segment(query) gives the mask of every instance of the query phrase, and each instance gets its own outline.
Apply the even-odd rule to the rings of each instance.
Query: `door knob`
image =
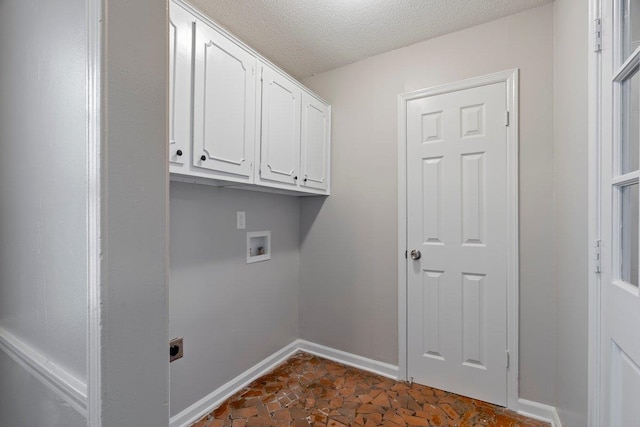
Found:
[[[417,260],[421,258],[421,252],[418,250],[415,249],[410,252],[410,256],[412,260]]]

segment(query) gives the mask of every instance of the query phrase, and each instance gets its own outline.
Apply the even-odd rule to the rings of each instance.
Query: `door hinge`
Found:
[[[506,352],[506,367],[509,368],[510,366],[510,354],[508,350]]]
[[[505,125],[507,128],[510,124],[510,115],[509,111],[505,111]]]
[[[597,19],[594,19],[594,52],[601,52],[602,48],[602,30],[601,19],[599,18],[595,18]]]
[[[594,269],[595,273],[601,273],[601,240],[595,240],[594,243]]]

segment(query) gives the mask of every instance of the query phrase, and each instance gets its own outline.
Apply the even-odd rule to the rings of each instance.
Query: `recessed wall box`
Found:
[[[252,263],[271,259],[271,236],[270,231],[262,231],[258,232],[247,232],[247,263]]]
[[[176,338],[170,341],[170,362],[172,362],[183,357],[183,338]]]

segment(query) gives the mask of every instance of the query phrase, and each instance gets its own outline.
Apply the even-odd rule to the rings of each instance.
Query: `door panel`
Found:
[[[441,327],[441,316],[445,313],[446,307],[443,307],[444,301],[442,297],[443,293],[444,277],[442,271],[425,271],[423,273],[422,289],[423,303],[425,309],[423,313],[424,318],[423,322],[425,326],[423,329],[423,352],[426,357],[435,358],[439,360],[444,360],[442,356],[440,335]]]
[[[462,274],[462,297],[463,301],[462,320],[463,318],[462,333],[463,337],[462,344],[462,356],[463,364],[486,369],[486,356],[485,352],[486,338],[484,323],[486,316],[484,312],[486,287],[485,279],[485,275],[481,274]]]
[[[212,28],[204,25],[199,25],[196,36],[196,56],[194,98],[194,140],[193,165],[199,168],[234,176],[237,180],[248,181],[252,179],[252,166],[255,138],[256,76],[255,72],[256,58],[251,54]]]
[[[640,394],[640,368],[634,358],[628,354],[614,341],[612,341],[612,366],[611,379],[612,415],[612,426],[631,426],[638,425],[637,398]]]
[[[303,93],[302,123],[301,158],[301,172],[302,180],[300,184],[303,186],[320,190],[328,190],[329,180],[328,174],[329,170],[330,115],[328,106],[307,93]]]
[[[410,249],[419,249],[423,255],[417,261],[408,260],[408,373],[417,382],[501,405],[506,405],[507,357],[506,350],[507,192],[506,129],[504,120],[506,109],[506,83],[498,83],[409,101],[407,105],[407,240]]]
[[[263,65],[262,80],[262,111],[261,166],[260,175],[261,179],[297,186],[300,158],[300,131],[301,89],[294,83],[266,65]]]

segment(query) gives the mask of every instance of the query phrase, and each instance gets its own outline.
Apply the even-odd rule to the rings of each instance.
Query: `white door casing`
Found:
[[[193,166],[218,173],[226,177],[231,176],[238,181],[252,182],[252,177],[255,139],[256,83],[256,71],[257,61],[254,55],[208,25],[198,25],[196,29],[194,85],[194,141],[192,157]]]
[[[399,106],[399,162],[400,176],[399,225],[400,247],[408,249],[409,260],[402,254],[399,267],[400,367],[414,381],[517,409],[517,345],[517,303],[518,299],[517,234],[517,69],[401,95]],[[410,251],[419,250],[423,257],[411,261]]]

